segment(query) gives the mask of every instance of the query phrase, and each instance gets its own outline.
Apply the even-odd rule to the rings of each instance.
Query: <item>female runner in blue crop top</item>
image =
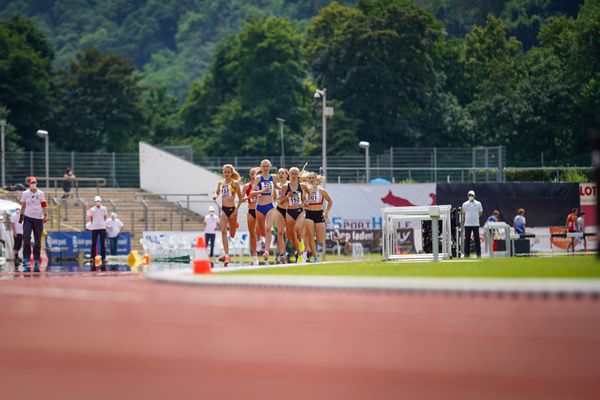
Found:
[[[282,188],[275,182],[274,175],[270,174],[272,163],[267,159],[261,161],[260,166],[260,173],[256,175],[253,185],[260,191],[260,196],[256,208],[256,220],[259,237],[265,237],[265,251],[262,257],[268,262],[272,238],[271,231],[273,226],[275,210],[273,204],[273,190]]]

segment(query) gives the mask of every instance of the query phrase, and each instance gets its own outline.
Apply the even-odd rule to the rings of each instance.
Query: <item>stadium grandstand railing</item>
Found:
[[[549,160],[541,153],[532,158],[530,163],[513,160],[502,145],[490,147],[452,148],[390,148],[380,154],[371,155],[369,168],[370,178],[382,178],[391,182],[501,182],[515,180],[546,180],[559,181],[563,173],[573,170],[589,173],[591,169],[591,158],[589,154],[566,160]],[[49,176],[61,178],[66,167],[71,166],[78,178],[102,178],[106,180],[106,187],[119,188],[139,188],[139,153],[102,153],[50,152],[49,157]],[[306,162],[309,170],[320,171],[321,156],[268,155],[236,157],[206,157],[194,156],[191,146],[169,146],[162,149],[214,172],[220,173],[224,163],[231,163],[245,176],[249,168],[259,165],[262,158],[269,158],[276,169],[280,165],[302,167]],[[23,183],[26,176],[35,174],[45,187],[45,152],[6,152],[6,181],[8,185]],[[329,182],[356,183],[365,181],[366,172],[365,157],[361,154],[346,156],[328,156],[328,178]],[[97,183],[80,181],[79,187],[95,187]],[[60,180],[51,182],[51,187],[60,188]]]

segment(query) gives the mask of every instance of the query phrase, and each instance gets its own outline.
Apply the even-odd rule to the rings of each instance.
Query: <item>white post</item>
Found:
[[[323,87],[322,92],[323,99],[322,97],[322,170],[326,180],[327,180],[327,127],[326,104],[326,89]]]
[[[435,262],[439,261],[439,230],[438,223],[440,216],[440,208],[437,206],[432,206],[428,208],[432,223],[432,245],[433,261]]]
[[[279,117],[275,119],[278,121],[280,133],[281,145],[281,158],[280,162],[282,168],[285,168],[285,162],[284,141],[284,137],[283,124],[285,123],[285,119]]]
[[[49,135],[45,135],[45,161],[46,181],[46,188],[50,188],[49,175]]]
[[[366,150],[366,183],[368,184],[370,181],[370,160],[369,151],[369,147],[367,147]]]
[[[1,142],[1,184],[3,188],[6,186],[5,175],[5,130],[6,122],[5,118],[0,120]]]

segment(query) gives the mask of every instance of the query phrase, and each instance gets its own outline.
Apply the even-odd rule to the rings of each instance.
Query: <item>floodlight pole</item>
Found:
[[[0,132],[1,140],[0,138],[1,144],[0,143],[1,148],[1,184],[3,189],[6,185],[5,176],[5,135],[6,119],[0,119]]]
[[[46,180],[46,188],[50,188],[49,173],[49,135],[48,131],[43,130],[39,130],[35,133],[41,138],[44,138],[45,142],[45,160]]]
[[[278,117],[275,119],[278,121],[280,134],[281,144],[281,167],[285,169],[285,161],[284,142],[284,135],[283,126],[285,122],[285,119]]]

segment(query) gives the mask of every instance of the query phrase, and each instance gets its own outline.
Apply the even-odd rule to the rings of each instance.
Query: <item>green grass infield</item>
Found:
[[[600,278],[600,261],[594,256],[559,256],[555,257],[531,257],[458,260],[435,263],[431,262],[389,262],[377,260],[369,260],[354,262],[343,261],[331,263],[303,264],[279,268],[261,268],[254,270],[243,270],[224,272],[228,274],[263,275],[307,275],[338,276],[403,277],[494,278]]]

